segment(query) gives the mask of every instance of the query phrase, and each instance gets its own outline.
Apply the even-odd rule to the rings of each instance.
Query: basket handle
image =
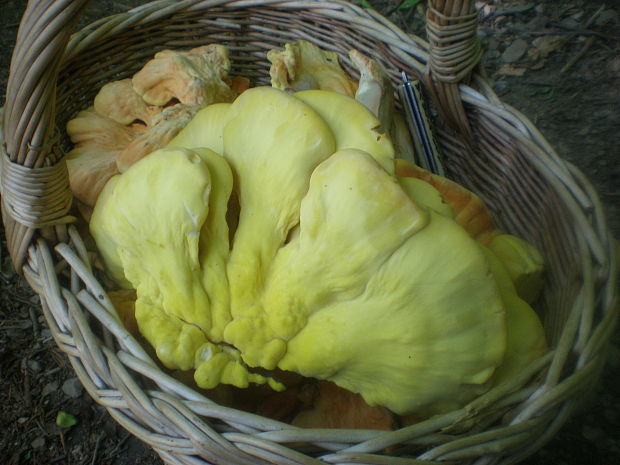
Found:
[[[429,0],[426,19],[426,29],[429,46],[429,58],[427,66],[426,84],[443,119],[453,128],[468,140],[471,140],[471,129],[460,97],[459,86],[461,82],[468,82],[472,72],[479,62],[482,56],[482,48],[476,35],[478,22],[478,14],[473,0]]]
[[[51,239],[63,236],[63,225],[72,220],[67,215],[73,201],[69,187],[67,171],[59,145],[54,123],[56,84],[64,50],[71,34],[88,0],[29,0],[18,30],[16,45],[12,56],[6,94],[6,105],[2,122],[5,139],[0,160],[0,192],[2,196],[2,216],[5,228],[8,249],[16,269],[20,272],[35,231],[40,230],[42,235]]]

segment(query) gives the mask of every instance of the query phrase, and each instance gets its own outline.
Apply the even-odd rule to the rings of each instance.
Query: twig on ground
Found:
[[[64,432],[61,430],[60,429],[59,434],[60,440],[63,451],[64,452],[66,453],[66,448],[64,436]]]
[[[603,4],[602,4],[593,14],[583,25],[583,29],[587,29],[605,9],[607,5]]]
[[[495,11],[484,17],[484,20],[496,17],[509,16],[521,14],[529,11],[535,8],[537,4],[534,1],[529,4],[513,8],[508,8],[504,10]]]
[[[95,465],[96,463],[97,458],[101,440],[102,440],[106,432],[102,432],[97,438],[91,462],[91,465]]]
[[[9,292],[10,297],[16,301],[29,306],[33,306],[34,305],[33,302],[21,296],[20,296],[14,292]]]
[[[107,415],[107,411],[105,410],[106,409],[102,410],[97,418],[94,422],[93,424],[97,426],[101,423],[106,416]]]
[[[30,382],[29,371],[27,365],[26,359],[22,360],[23,384],[23,388],[24,392],[23,393],[24,403],[26,407],[30,408],[32,404],[32,398],[30,390]]]
[[[58,367],[53,368],[49,370],[44,373],[44,376],[49,376],[54,374],[61,370],[62,368],[58,366]]]
[[[573,67],[586,53],[591,47],[596,39],[595,37],[591,36],[586,41],[584,45],[577,54],[574,55],[566,64],[560,71],[560,73],[564,73]]]
[[[32,329],[34,337],[35,340],[39,338],[40,334],[40,331],[38,319],[35,311],[33,306],[31,304],[28,308],[29,312],[29,314],[32,324]]]
[[[565,65],[560,71],[560,73],[564,73],[573,67],[587,52],[591,47],[595,40],[595,36],[591,35],[586,41],[583,46]],[[604,10],[606,5],[602,4],[590,17],[582,26],[583,30],[587,30],[588,28]]]
[[[131,433],[127,432],[126,434],[110,452],[110,456],[115,456],[125,442],[131,437]]]

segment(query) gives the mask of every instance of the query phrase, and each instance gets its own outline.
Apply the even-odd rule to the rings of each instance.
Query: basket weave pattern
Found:
[[[20,27],[9,80],[3,130],[5,136],[0,173],[3,219],[10,253],[15,264],[41,298],[42,309],[56,343],[66,353],[84,387],[122,426],[153,447],[168,464],[315,464],[413,464],[459,462],[476,464],[515,463],[536,451],[563,425],[582,395],[595,382],[604,362],[605,347],[616,323],[616,268],[614,242],[606,226],[599,201],[588,181],[576,168],[561,160],[539,132],[520,112],[502,103],[475,67],[482,53],[475,37],[476,17],[472,1],[431,0],[427,21],[429,43],[403,32],[380,15],[345,2],[308,0],[160,1],[99,21],[68,37],[84,6],[85,0],[32,0]],[[91,101],[103,83],[133,75],[155,52],[168,48],[189,48],[214,42],[225,43],[230,49],[234,73],[250,77],[255,85],[270,83],[266,50],[301,38],[341,54],[344,69],[356,75],[345,53],[353,47],[380,60],[396,83],[401,69],[425,82],[439,111],[437,137],[449,176],[482,196],[502,229],[526,238],[543,251],[547,269],[545,291],[538,306],[552,351],[509,382],[496,387],[463,408],[396,431],[302,429],[217,404],[164,373],[123,326],[94,271],[92,261],[71,214],[71,197],[63,155],[70,146],[62,127]]]

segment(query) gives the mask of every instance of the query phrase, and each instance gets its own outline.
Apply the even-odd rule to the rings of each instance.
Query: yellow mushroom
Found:
[[[267,54],[268,60],[272,63],[270,69],[272,87],[283,90],[291,89],[297,91],[317,89],[336,92],[354,98],[357,87],[357,83],[348,76],[340,66],[338,56],[335,52],[323,50],[308,41],[301,40],[294,43],[286,43],[283,49],[272,49]]]
[[[394,149],[389,135],[382,131],[380,121],[364,105],[352,98],[333,92],[321,90],[311,90],[295,93],[294,96],[304,102],[319,114],[331,129],[336,139],[336,150],[351,149],[359,149],[372,155],[388,173],[394,173]]]
[[[228,121],[229,111],[231,104],[227,103],[219,103],[209,105],[197,112],[191,120],[168,144],[169,147],[178,147],[187,148],[204,147],[222,155],[224,151],[223,144],[223,133],[224,127]]]
[[[486,245],[500,232],[493,223],[489,210],[477,195],[455,182],[425,170],[405,160],[396,159],[396,175],[400,178],[415,178],[423,180],[433,186],[441,195],[443,201],[449,205],[454,213],[456,222],[462,226],[471,236]]]
[[[462,187],[394,158],[389,136],[377,138],[377,118],[358,101],[336,93],[316,90],[290,94],[268,86],[246,90],[231,104],[207,105],[166,148],[144,157],[108,183],[95,207],[90,227],[108,269],[120,284],[136,288],[136,317],[140,330],[167,368],[193,371],[197,386],[210,389],[222,383],[245,387],[251,383],[268,385],[278,391],[284,386],[264,370],[276,370],[332,382],[347,391],[346,405],[357,405],[361,398],[375,413],[386,408],[399,415],[429,415],[460,406],[546,350],[536,315],[515,292],[511,276],[495,253],[482,246],[501,236],[480,199]],[[331,400],[319,397],[314,409],[298,417],[300,423],[332,425],[327,413]],[[239,218],[236,227],[229,222],[231,209]],[[239,204],[232,209],[230,200],[233,193]]]
[[[399,414],[430,410],[469,385],[485,385],[504,356],[505,334],[503,306],[495,283],[488,279],[490,269],[477,243],[455,222],[432,211],[426,212],[410,200],[393,177],[386,173],[367,153],[350,149],[337,152],[319,166],[312,175],[309,190],[301,205],[299,235],[279,251],[265,280],[260,327],[269,328],[272,338],[288,342],[277,367],[311,377],[329,380],[350,391],[360,393],[369,406],[382,405]],[[260,351],[261,339],[246,333],[243,354]]]
[[[534,302],[538,297],[543,287],[543,276],[544,262],[542,256],[538,250],[526,241],[513,235],[505,234],[501,234],[494,237],[488,245],[489,249],[501,260],[515,286],[517,294],[524,300],[529,303]]]
[[[240,207],[240,214],[227,271],[230,281],[232,322],[225,329],[225,340],[240,349],[249,365],[273,369],[286,345],[280,340],[271,338],[270,329],[260,327],[260,321],[254,318],[264,310],[257,305],[256,298],[261,289],[265,275],[277,251],[285,242],[289,233],[299,221],[299,205],[308,188],[310,174],[318,164],[334,152],[335,144],[331,130],[311,108],[300,100],[274,88],[258,87],[246,91],[232,104],[228,122],[224,129],[224,153],[233,170]],[[265,342],[260,351],[245,351],[246,348]]]

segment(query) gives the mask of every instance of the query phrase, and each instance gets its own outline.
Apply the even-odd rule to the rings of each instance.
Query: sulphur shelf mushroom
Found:
[[[526,241],[513,235],[502,233],[494,224],[489,211],[481,199],[477,195],[455,182],[427,171],[404,160],[396,160],[396,173],[399,183],[412,199],[447,217],[453,218],[475,239],[490,249],[496,258],[500,260],[513,284],[519,297],[531,304],[538,296],[543,286],[543,258],[537,249]]]
[[[195,116],[189,122],[168,144],[169,147],[180,147],[190,149],[196,147],[204,147],[223,155],[223,131],[229,116],[230,103],[218,103],[209,105],[197,112]]]
[[[334,428],[357,429],[388,430],[393,429],[395,425],[395,417],[389,410],[383,407],[374,407],[368,406],[361,396],[341,388],[330,382],[322,381],[317,384],[310,408],[302,409],[293,419],[292,424],[299,427],[310,428]]]
[[[114,175],[124,171],[135,162],[154,151],[164,146],[188,123],[200,107],[193,105],[183,105],[179,104],[167,108],[157,114],[153,114],[149,126],[140,123],[124,125],[91,109],[81,112],[67,124],[67,132],[75,146],[67,156],[70,186],[76,198],[88,206],[93,207],[106,182]],[[127,117],[124,121],[136,119]]]
[[[374,114],[362,104],[354,99],[345,95],[322,90],[310,90],[295,93],[294,96],[305,103],[318,113],[329,126],[336,138],[336,149],[340,150],[352,148],[362,150],[372,155],[388,173],[394,173],[394,148],[388,135],[381,131],[381,124]]]
[[[167,368],[182,370],[195,369],[196,382],[203,387],[214,387],[221,382],[245,388],[250,383],[268,383],[275,389],[281,388],[274,380],[249,371],[234,348],[220,344],[223,328],[230,319],[227,278],[224,272],[228,253],[228,231],[225,221],[226,205],[232,186],[232,176],[227,163],[221,156],[207,149],[185,150],[187,149],[160,149],[137,163],[106,186],[93,214],[90,229],[109,270],[122,273],[120,280],[127,279],[136,290],[135,316],[140,332],[155,349],[158,357]]]
[[[459,224],[474,238],[486,245],[500,232],[496,229],[487,207],[477,195],[455,182],[425,170],[405,160],[397,159],[396,164],[396,175],[399,179],[408,178],[417,178],[433,186],[441,195],[445,203],[451,207],[455,215],[455,221]]]
[[[350,50],[349,57],[354,65],[360,73],[360,78],[358,88],[355,94],[355,99],[361,103],[371,111],[380,121],[384,132],[389,132],[394,111],[393,90],[390,79],[381,65],[375,60],[369,58],[357,50]]]
[[[105,84],[100,90],[94,100],[94,109],[98,114],[106,117],[126,126],[136,122],[147,127],[153,125],[153,119],[157,114],[161,112],[162,108],[147,104],[134,90],[131,79],[124,79],[119,81],[115,81]]]
[[[298,224],[300,203],[307,190],[310,175],[317,165],[335,151],[335,141],[331,130],[315,111],[302,101],[274,88],[260,87],[246,91],[232,104],[228,122],[224,129],[224,151],[238,180],[237,190],[241,212],[227,269],[231,292],[231,313],[235,321],[226,327],[225,338],[243,351],[246,344],[264,342],[263,351],[245,352],[245,359],[252,365],[259,365],[269,369],[274,368],[287,345],[280,339],[273,337],[268,327],[255,331],[262,308],[256,304],[265,275],[277,251],[285,242],[289,233]],[[247,331],[256,333],[255,342],[247,338]]]
[[[124,172],[132,165],[139,160],[153,152],[167,145],[191,120],[196,113],[201,108],[197,105],[190,105],[178,104],[166,108],[154,117],[150,126],[145,131],[135,136],[132,141],[116,154],[116,164],[119,172]]]
[[[67,123],[67,132],[71,140],[75,144],[73,149],[67,154],[67,165],[71,190],[77,199],[90,207],[94,206],[99,195],[108,180],[117,173],[116,160],[116,154],[131,142],[136,133],[130,128],[110,119],[102,116],[91,108],[81,112],[72,120]]]
[[[340,66],[338,56],[335,52],[326,51],[307,41],[301,40],[294,43],[286,43],[283,49],[272,49],[267,54],[267,58],[271,63],[270,72],[272,87],[282,90],[291,89],[295,91],[318,89],[336,92],[354,98],[357,87],[357,83],[349,77]]]
[[[249,86],[249,81],[243,77],[228,78],[230,63],[226,47],[214,44],[185,51],[175,51],[167,50],[160,52],[130,79],[125,79],[105,84],[94,99],[94,109],[79,113],[67,126],[67,131],[75,146],[67,158],[71,188],[76,198],[90,207],[94,205],[105,183],[114,175],[125,171],[133,164],[154,151],[167,145],[189,122],[200,108],[213,102],[230,102]]]
[[[403,115],[395,109],[393,96],[394,90],[390,78],[381,64],[377,61],[368,57],[357,50],[353,49],[348,54],[351,61],[360,73],[359,85],[354,98],[361,103],[373,113],[381,123],[381,127],[376,130],[389,134],[393,145],[396,157],[414,162],[415,153],[413,142]]]
[[[284,386],[277,373],[288,372],[333,383],[353,394],[345,399],[351,406],[362,400],[370,408],[388,409],[397,415],[427,416],[458,407],[515,373],[547,349],[537,315],[519,295],[507,265],[493,250],[492,238],[501,236],[480,200],[467,190],[395,159],[388,134],[377,140],[378,118],[351,96],[319,90],[290,93],[271,87],[258,87],[243,92],[234,102],[203,108],[169,146],[139,160],[107,184],[95,208],[90,226],[107,268],[119,284],[136,289],[135,315],[139,328],[165,366],[174,370],[193,370],[197,386],[210,389],[221,383],[245,388],[249,383],[266,384],[280,391]],[[301,423],[329,422],[330,398],[341,394],[324,389],[312,408],[296,420]],[[231,234],[228,213],[231,195],[238,199],[238,223]],[[378,418],[389,428],[390,414]]]
[[[229,102],[233,100],[236,94],[225,81],[231,66],[227,47],[217,44],[212,44],[187,51],[178,51],[166,50],[159,52],[137,73],[132,78],[133,88],[143,99],[147,103],[152,105],[163,106],[168,104],[175,99],[184,104],[197,104],[202,106],[217,102]]]

